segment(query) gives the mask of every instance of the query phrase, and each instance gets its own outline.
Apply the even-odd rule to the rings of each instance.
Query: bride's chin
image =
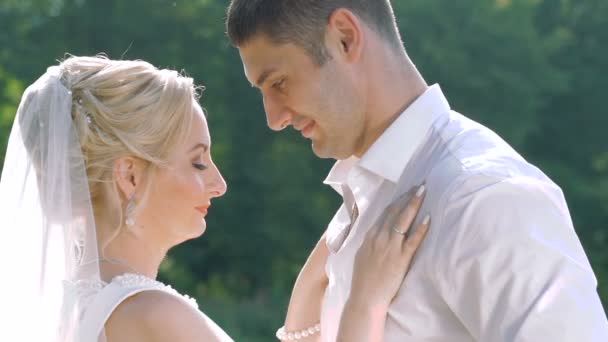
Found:
[[[200,237],[205,233],[206,229],[206,225],[203,221],[203,223],[196,227],[194,227],[186,231],[181,231],[178,237],[177,235],[178,241],[179,242],[175,245],[180,244],[186,242],[190,240],[196,239]]]
[[[194,237],[196,238],[201,237],[206,231],[206,227],[201,227],[201,228],[197,236]]]
[[[194,232],[192,239],[197,238],[203,235],[206,231],[206,223],[203,219],[203,222],[199,225],[198,229]]]

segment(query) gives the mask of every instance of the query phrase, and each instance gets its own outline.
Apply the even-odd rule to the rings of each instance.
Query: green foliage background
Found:
[[[111,58],[144,59],[158,66],[184,70],[207,88],[201,101],[207,110],[214,144],[214,156],[229,185],[229,194],[215,202],[208,221],[209,230],[203,237],[175,248],[162,266],[161,277],[180,290],[196,296],[201,307],[237,340],[268,341],[282,321],[293,282],[307,255],[339,204],[339,197],[320,183],[333,162],[315,158],[307,142],[290,132],[276,134],[267,129],[260,97],[246,82],[237,51],[230,46],[224,32],[225,0],[3,0],[0,4],[0,151],[5,151],[9,132],[23,89],[65,54],[90,55],[105,51]],[[580,237],[596,272],[603,301],[608,299],[608,116],[605,109],[605,94],[608,89],[608,1],[602,0],[480,0],[458,1],[438,0],[393,0],[393,4],[407,49],[429,83],[440,83],[455,109],[494,129],[563,187]]]

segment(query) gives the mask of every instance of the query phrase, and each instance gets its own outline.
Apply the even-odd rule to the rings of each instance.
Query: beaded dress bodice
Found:
[[[109,282],[97,280],[81,280],[74,283],[65,283],[66,291],[73,293],[70,297],[76,301],[72,304],[78,304],[81,324],[80,323],[79,341],[97,341],[100,334],[108,318],[120,303],[129,297],[144,291],[162,291],[177,297],[198,310],[198,305],[196,300],[186,295],[181,294],[170,286],[158,281],[142,275],[131,273],[126,273],[115,277]]]
[[[163,291],[182,298],[191,305],[198,309],[198,305],[195,299],[187,295],[183,295],[169,285],[142,275],[133,273],[127,273],[114,277],[109,283],[99,280],[81,280],[71,285],[73,291],[76,291],[78,299],[80,298],[83,308],[86,308],[93,298],[100,293],[102,289],[111,284],[112,284],[125,289],[135,289],[158,290]]]

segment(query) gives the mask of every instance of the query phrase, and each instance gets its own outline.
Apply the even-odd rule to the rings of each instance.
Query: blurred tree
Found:
[[[563,88],[565,80],[562,72],[551,64],[544,47],[546,38],[538,33],[534,21],[537,8],[536,1],[522,0],[502,1],[474,0],[470,1],[414,0],[393,2],[406,49],[428,81],[440,83],[454,109],[492,128],[516,148],[521,147],[529,136],[538,128],[538,117],[546,95]]]
[[[8,73],[0,65],[0,152],[0,165],[4,165],[4,151],[6,151],[9,133],[12,126],[13,119],[16,112],[21,95],[25,90],[22,84],[15,76]]]
[[[542,109],[538,131],[529,141],[526,147],[529,155],[543,165],[548,173],[560,182],[569,201],[574,221],[600,282],[600,292],[604,301],[608,300],[608,234],[608,198],[605,184],[607,180],[606,155],[608,151],[608,117],[603,107],[608,80],[597,76],[608,72],[608,32],[606,28],[608,9],[608,2],[600,0],[574,1],[567,0],[553,1],[541,1],[535,20],[542,35],[549,37],[549,57],[553,65],[564,73],[567,79],[566,87],[549,95]]]

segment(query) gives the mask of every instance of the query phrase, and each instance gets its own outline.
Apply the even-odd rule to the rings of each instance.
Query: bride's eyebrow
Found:
[[[197,149],[201,148],[206,152],[209,148],[208,144],[202,143],[198,143],[192,147],[189,152],[192,152],[196,150]]]

